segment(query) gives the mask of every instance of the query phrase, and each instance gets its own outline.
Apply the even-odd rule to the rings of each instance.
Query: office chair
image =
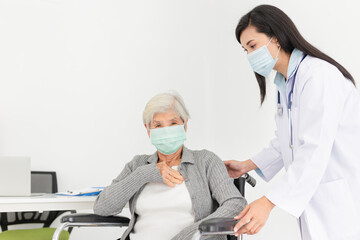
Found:
[[[67,227],[127,227],[131,219],[121,216],[109,216],[105,217],[94,214],[84,214],[74,214],[66,215],[61,218],[61,224],[56,230],[53,236],[52,240],[59,240],[60,233]],[[238,238],[232,235],[235,233],[232,230],[237,222],[232,219],[228,218],[215,218],[202,222],[199,227],[200,234],[203,236],[208,235],[227,235],[227,240],[233,240]],[[234,183],[242,195],[245,196],[245,183],[248,182],[254,188],[256,184],[256,180],[249,175],[245,174],[239,178],[234,179]],[[242,238],[242,236],[238,236]]]
[[[1,213],[0,218],[0,228],[1,226],[0,240],[51,240],[52,237],[55,230],[55,228],[50,228],[51,223],[60,215],[67,211],[52,211],[38,212],[15,212]],[[31,193],[57,193],[57,183],[56,172],[32,171],[31,174]],[[13,225],[17,225],[19,224],[41,224],[44,226],[41,228],[8,230],[8,226]],[[60,235],[60,240],[68,240],[72,227],[67,231],[63,231]]]

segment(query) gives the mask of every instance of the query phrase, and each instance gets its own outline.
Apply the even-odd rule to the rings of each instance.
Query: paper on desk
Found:
[[[103,187],[87,187],[89,188],[85,188],[76,190],[69,190],[65,192],[59,192],[55,194],[57,195],[74,196],[95,196],[99,194],[105,188]]]

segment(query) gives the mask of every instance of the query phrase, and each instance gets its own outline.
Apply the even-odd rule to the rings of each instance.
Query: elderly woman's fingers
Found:
[[[164,179],[164,183],[173,188],[174,186],[175,188],[175,184],[171,181],[167,179]]]
[[[170,174],[166,176],[167,177],[165,178],[173,183],[177,184],[181,184],[183,181],[184,180],[175,177]]]
[[[181,184],[182,182],[182,181],[175,178],[169,175],[167,177],[166,175],[166,180],[167,180],[175,184]]]
[[[180,173],[180,172],[173,169],[171,169],[171,171],[169,173],[171,176],[182,181],[185,179],[183,177]]]
[[[165,184],[170,185],[168,186],[172,187],[176,186],[173,184],[181,184],[184,180],[183,176],[180,173],[180,172],[173,169],[168,166],[165,162],[160,162],[162,163],[157,163],[157,166],[163,179]]]

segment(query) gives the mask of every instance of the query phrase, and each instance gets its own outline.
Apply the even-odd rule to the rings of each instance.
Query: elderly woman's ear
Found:
[[[147,133],[150,139],[150,130],[147,125],[148,124],[144,124],[145,127],[147,131]]]
[[[188,124],[187,126],[188,120],[189,119],[187,119],[184,124],[185,132],[187,132],[187,128]]]

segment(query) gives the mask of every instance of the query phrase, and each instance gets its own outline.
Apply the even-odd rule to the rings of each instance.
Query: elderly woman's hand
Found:
[[[169,167],[166,163],[167,162],[160,162],[156,164],[157,168],[158,168],[163,179],[166,184],[171,187],[175,187],[175,184],[181,184],[184,180],[183,176],[180,173],[180,172],[173,169]]]

